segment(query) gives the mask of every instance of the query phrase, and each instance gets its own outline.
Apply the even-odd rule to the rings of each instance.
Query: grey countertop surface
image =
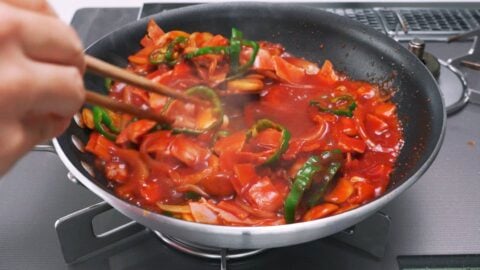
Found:
[[[56,11],[62,20],[69,23],[73,17],[75,11],[87,7],[97,7],[95,8],[104,7],[134,7],[139,8],[144,3],[157,2],[174,2],[178,3],[193,2],[227,2],[225,1],[217,0],[203,1],[199,0],[179,1],[142,0],[144,1],[132,0],[91,0],[47,0]],[[304,0],[300,1],[282,0],[264,0],[261,2],[317,2],[354,3],[376,2],[380,2],[382,1],[376,0],[338,0],[334,1],[322,0]],[[396,0],[394,1],[383,1],[383,2],[398,3],[404,3],[409,2],[414,3],[425,2],[423,3],[433,2],[430,0]],[[449,2],[453,2],[450,0],[437,0],[436,3]],[[474,3],[480,1],[476,0],[464,0],[461,2],[470,2]],[[246,1],[250,1],[248,0],[238,0],[235,2]]]

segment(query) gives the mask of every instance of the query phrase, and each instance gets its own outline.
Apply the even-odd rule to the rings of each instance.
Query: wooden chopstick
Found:
[[[461,64],[462,65],[475,70],[480,70],[480,63],[475,62],[466,60],[463,60],[460,62]]]
[[[90,90],[86,90],[86,102],[91,104],[100,106],[108,109],[114,111],[118,111],[130,114],[130,115],[135,116],[139,118],[152,120],[157,122],[166,123],[171,123],[172,119],[166,117],[160,114],[150,111],[141,109],[132,105],[131,105],[114,100],[108,96],[102,95]]]
[[[207,102],[192,96],[185,95],[184,93],[176,91],[168,86],[156,83],[141,76],[135,74],[126,70],[110,64],[97,58],[85,54],[85,59],[87,70],[93,73],[132,85],[148,91],[179,99],[184,101],[202,105],[206,106],[210,105]]]

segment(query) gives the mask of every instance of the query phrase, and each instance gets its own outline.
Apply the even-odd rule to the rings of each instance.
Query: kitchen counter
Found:
[[[76,10],[87,7],[140,7],[144,3],[174,2],[182,3],[199,3],[206,2],[208,1],[189,0],[191,1],[174,1],[146,0],[142,1],[134,0],[104,0],[100,1],[96,0],[47,0],[56,11],[61,19],[69,24]],[[352,0],[320,1],[304,0],[300,1],[278,0],[274,1],[270,0],[262,1],[265,2],[326,2],[345,3],[378,2],[382,2],[377,0],[368,0],[364,1]],[[408,0],[397,0],[395,1],[381,1],[384,3],[415,3],[424,2],[424,3],[433,2],[430,0],[422,0],[418,1]],[[436,3],[444,3],[453,2],[455,1],[441,0],[437,0]],[[465,0],[461,2],[472,2],[470,3],[480,2],[479,0]],[[238,0],[235,2],[253,2],[250,0]],[[227,1],[215,0],[209,1],[210,2],[225,2]]]
[[[245,260],[233,265],[232,269],[269,269],[275,265],[275,269],[362,269],[376,270],[396,269],[398,256],[469,254],[480,254],[480,218],[479,214],[480,166],[480,106],[471,103],[461,111],[447,120],[447,131],[444,143],[436,160],[422,178],[382,211],[391,216],[390,236],[383,259],[376,259],[353,248],[327,239],[286,248],[273,250],[253,258],[252,266]],[[67,180],[67,171],[61,161],[53,153],[31,153],[25,156],[0,182],[0,270],[25,269],[159,269],[192,269],[191,265],[206,262],[180,253],[173,253],[157,239],[149,235],[133,243],[121,253],[97,257],[83,264],[65,265],[54,227],[55,221],[59,218],[100,201],[92,192]],[[105,33],[135,19],[142,2],[138,1],[97,1],[51,0],[52,4],[64,21],[70,22],[76,10],[88,7],[132,7],[118,14],[110,14],[111,10],[92,15],[97,9],[82,10],[75,15],[76,27],[83,41],[87,45]],[[427,50],[444,59],[467,53],[472,42],[461,42],[454,45],[438,42],[428,43]],[[471,87],[480,88],[480,79],[477,71],[467,71],[472,81]],[[219,269],[216,261],[206,261],[210,264],[200,269]],[[113,25],[93,27],[100,19]],[[312,255],[304,250],[316,250]],[[109,13],[109,20],[101,14]],[[165,260],[164,253],[172,256]],[[93,16],[93,20],[87,20],[87,16]]]

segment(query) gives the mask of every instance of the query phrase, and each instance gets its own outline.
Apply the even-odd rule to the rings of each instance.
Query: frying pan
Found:
[[[88,141],[89,131],[82,128],[78,121],[72,121],[66,132],[54,140],[54,146],[61,159],[73,175],[85,186],[125,215],[151,229],[183,240],[214,247],[243,249],[248,248],[267,248],[291,245],[313,240],[330,235],[353,225],[377,211],[417,181],[433,161],[439,150],[444,136],[446,116],[443,99],[434,78],[419,60],[396,42],[372,29],[342,17],[303,6],[284,4],[250,3],[222,3],[191,6],[161,13],[132,23],[104,37],[87,49],[86,53],[119,66],[126,66],[128,56],[140,49],[139,41],[145,34],[147,22],[151,17],[166,31],[180,29],[188,32],[205,31],[229,36],[232,26],[237,27],[251,40],[266,40],[283,44],[290,53],[321,64],[326,59],[331,60],[335,67],[354,79],[380,83],[386,87],[393,86],[396,90],[393,100],[398,106],[398,114],[403,126],[405,143],[397,161],[387,192],[375,200],[352,211],[314,221],[269,227],[234,227],[200,224],[172,218],[148,211],[120,199],[107,186],[107,181],[100,172],[95,169],[93,156],[81,148]],[[90,75],[85,75],[85,86],[90,89],[103,89],[103,79]]]

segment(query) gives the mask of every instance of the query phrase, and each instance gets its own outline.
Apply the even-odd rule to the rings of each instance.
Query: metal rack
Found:
[[[414,37],[420,37],[425,40],[435,40],[444,41],[448,36],[475,29],[480,26],[480,9],[457,9],[419,8],[383,8],[375,7],[373,8],[343,9],[324,9],[324,10],[356,20],[398,40],[408,40]]]
[[[468,6],[460,8],[453,6],[449,7],[435,8],[419,6],[415,7],[392,6],[381,3],[361,4],[354,5],[346,3],[298,3],[347,17],[360,22],[399,41],[411,40],[414,36],[427,41],[447,41],[448,37],[454,35],[480,27],[480,9]],[[143,7],[140,13],[139,17],[144,17],[159,12],[173,8],[179,7],[194,3],[175,4],[171,3],[147,3]]]
[[[241,259],[261,253],[265,250],[235,250],[209,247],[178,239],[148,229],[133,221],[126,223],[99,235],[95,233],[94,218],[112,209],[106,202],[101,202],[70,214],[57,220],[55,226],[61,249],[66,263],[71,264],[82,262],[122,244],[127,244],[136,236],[140,234],[152,234],[157,236],[167,245],[178,251],[200,258],[220,260],[221,270],[227,270],[227,259]],[[383,258],[386,249],[391,221],[389,215],[378,212],[354,226],[329,237],[329,238],[357,249],[376,258]]]

